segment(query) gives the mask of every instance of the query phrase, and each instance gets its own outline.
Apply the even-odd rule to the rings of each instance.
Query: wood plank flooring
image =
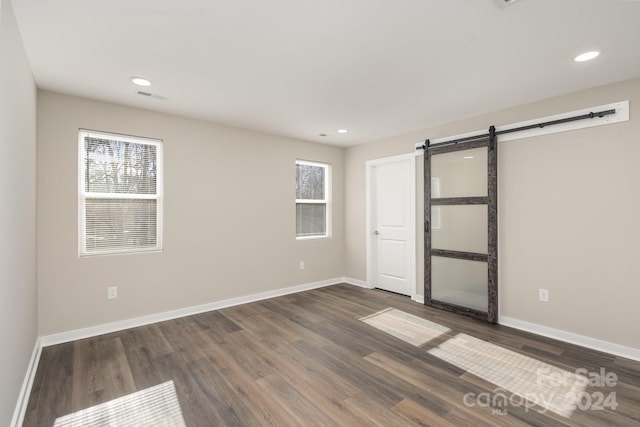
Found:
[[[401,426],[422,425],[445,426],[475,426],[564,425],[571,426],[640,426],[640,363],[500,326],[489,324],[426,307],[394,294],[342,284],[173,320],[44,348],[28,405],[24,426],[52,426],[57,418],[169,381],[173,380],[186,426]],[[463,333],[569,371],[610,372],[617,375],[616,385],[604,387],[590,385],[569,419],[511,396],[511,400],[491,402],[498,396],[497,386],[427,352],[459,333]],[[417,347],[358,320],[390,307],[394,308],[448,327],[449,332]],[[617,405],[614,410],[598,405],[601,394]]]

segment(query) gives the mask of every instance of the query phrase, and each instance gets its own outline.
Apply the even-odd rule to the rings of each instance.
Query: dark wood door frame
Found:
[[[424,223],[425,255],[424,280],[425,304],[434,307],[478,318],[496,324],[498,320],[498,265],[497,261],[498,241],[497,204],[497,141],[494,127],[491,126],[488,138],[435,147],[425,147],[424,154]],[[485,262],[488,264],[488,310],[485,312],[432,299],[431,280],[431,256],[439,256]],[[483,254],[455,251],[433,249],[431,243],[431,233],[430,222],[432,205],[474,205],[487,205],[488,213],[488,247],[487,254]],[[488,151],[487,178],[487,197],[431,198],[431,157],[434,155],[485,147]]]

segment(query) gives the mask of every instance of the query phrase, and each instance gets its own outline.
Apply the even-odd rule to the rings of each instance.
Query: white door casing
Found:
[[[416,299],[415,268],[415,155],[411,154],[367,161],[367,281],[370,286],[410,296]]]

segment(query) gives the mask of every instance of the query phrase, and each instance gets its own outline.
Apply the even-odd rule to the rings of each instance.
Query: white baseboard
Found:
[[[344,277],[343,280],[345,283],[349,284],[368,289],[374,289],[374,287],[369,285],[367,282],[362,280],[350,278],[348,277]],[[424,296],[415,294],[410,296],[411,300],[421,304],[424,304]]]
[[[91,337],[155,323],[210,311],[295,293],[346,282],[343,277],[331,279],[265,292],[234,298],[209,303],[160,313],[143,316],[125,320],[54,334],[44,336],[40,337],[42,347],[58,344]]]
[[[40,338],[37,338],[34,347],[18,398],[18,399],[10,426],[14,427],[18,427],[22,426],[24,419],[35,376],[39,362],[42,350],[42,346]]]
[[[504,316],[499,316],[499,324],[543,336],[569,343],[627,358],[640,362],[640,349],[621,345],[585,336],[548,327]]]
[[[368,289],[372,289],[372,287],[365,281],[357,279],[347,277],[343,277],[343,282],[349,284]]]

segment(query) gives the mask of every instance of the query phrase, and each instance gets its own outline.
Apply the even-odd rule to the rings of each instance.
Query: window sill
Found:
[[[84,253],[79,253],[79,258],[89,258],[103,256],[124,255],[147,254],[162,253],[164,249],[160,248],[155,248],[151,249],[128,250],[114,251],[107,251]]]
[[[298,241],[315,240],[329,239],[332,237],[329,235],[324,235],[320,236],[296,236],[296,240]]]

